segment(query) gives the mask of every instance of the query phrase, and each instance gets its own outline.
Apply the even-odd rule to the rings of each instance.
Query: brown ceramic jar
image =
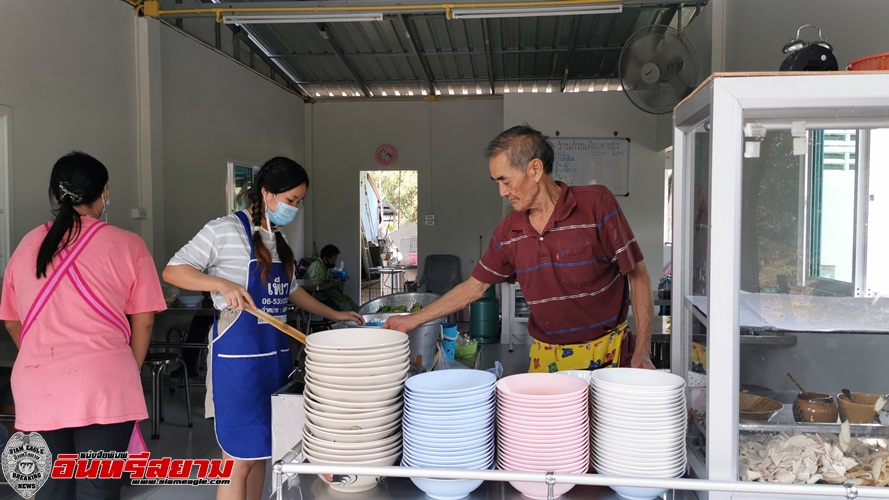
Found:
[[[794,401],[792,408],[795,422],[807,422],[836,423],[838,416],[838,408],[833,398],[829,394],[810,392],[806,392],[798,395]]]

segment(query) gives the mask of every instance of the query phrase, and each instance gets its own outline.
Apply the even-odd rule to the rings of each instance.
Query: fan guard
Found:
[[[686,37],[674,28],[663,25],[653,25],[634,32],[626,42],[621,52],[619,62],[619,76],[623,90],[632,103],[644,111],[654,114],[669,114],[677,104],[694,90],[697,83],[698,64],[693,47]]]

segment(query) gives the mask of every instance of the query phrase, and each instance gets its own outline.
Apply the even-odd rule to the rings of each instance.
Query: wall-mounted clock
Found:
[[[376,150],[374,156],[376,163],[381,166],[390,166],[395,164],[398,156],[396,148],[392,145],[388,144],[382,144]]]

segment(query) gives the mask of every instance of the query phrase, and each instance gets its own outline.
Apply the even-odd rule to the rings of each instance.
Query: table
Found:
[[[373,272],[379,273],[381,277],[380,288],[380,296],[383,296],[386,285],[386,280],[385,276],[389,276],[389,285],[390,293],[395,293],[404,292],[404,275],[407,270],[414,270],[418,267],[414,265],[408,266],[390,266],[374,267],[370,269]]]
[[[381,277],[380,288],[380,296],[384,296],[384,291],[386,287],[386,276],[389,276],[389,288],[392,293],[397,293],[402,291],[403,285],[403,279],[404,269],[401,269],[393,267],[379,267],[377,268],[372,268],[372,271],[379,273]]]
[[[216,309],[212,307],[204,308],[206,307],[171,307],[161,312],[157,313],[158,316],[212,316],[216,314]]]
[[[314,296],[315,292],[332,288],[342,288],[344,281],[338,278],[335,278],[325,282],[322,282],[318,280],[302,279],[298,279],[296,280],[299,286]]]

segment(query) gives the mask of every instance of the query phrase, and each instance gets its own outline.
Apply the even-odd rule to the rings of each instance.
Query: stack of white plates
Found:
[[[424,373],[410,378],[406,383],[403,424],[404,440],[404,453],[402,465],[409,467],[452,468],[463,469],[488,469],[493,466],[495,455],[495,375],[486,371],[457,369]],[[439,500],[452,500],[465,497],[481,485],[482,480],[458,480],[419,478],[412,478],[412,482],[430,497]]]
[[[402,394],[409,367],[408,335],[395,331],[378,329],[356,328],[324,331],[308,336],[304,398],[306,419],[303,435],[303,452],[311,463],[347,463],[361,465],[395,465],[402,452],[401,420],[403,407]],[[320,475],[334,490],[344,492],[361,492],[372,488],[383,478],[376,476],[340,476]]]
[[[516,471],[549,471],[567,473],[584,473],[588,470],[590,453],[589,436],[589,403],[588,383],[580,378],[554,373],[528,373],[505,377],[497,382],[497,424],[498,448],[497,464],[500,469]],[[546,483],[510,481],[512,485],[524,495],[532,498],[546,499],[548,491]],[[573,488],[573,484],[557,483],[554,487],[554,496],[558,497]]]
[[[591,462],[599,474],[649,478],[672,478],[682,476],[686,469],[686,414],[685,381],[682,377],[661,371],[627,368],[614,368],[593,371],[591,376],[592,418],[591,427],[593,448]],[[612,486],[621,497],[636,500],[653,499],[662,494],[666,489],[620,487]]]

